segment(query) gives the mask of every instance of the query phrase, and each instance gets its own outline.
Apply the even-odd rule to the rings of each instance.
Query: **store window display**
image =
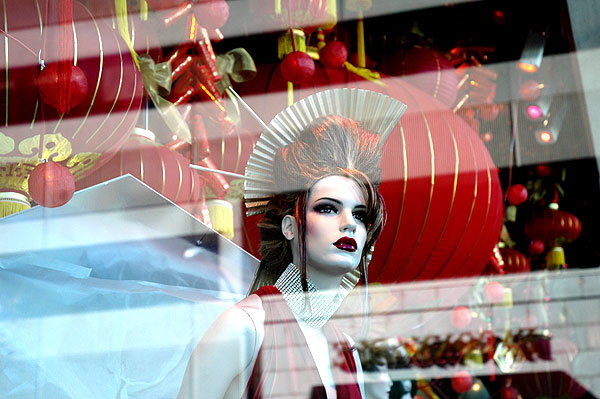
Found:
[[[371,250],[382,229],[385,212],[382,198],[377,190],[380,177],[379,163],[382,142],[404,112],[405,105],[385,95],[358,89],[336,89],[318,93],[298,102],[276,116],[259,140],[246,168],[245,200],[249,213],[265,212],[260,225],[262,259],[249,296],[227,311],[212,325],[191,356],[179,394],[180,398],[298,397],[313,398],[364,398],[360,361],[351,339],[329,321],[347,294],[360,279],[366,286],[368,279],[368,261]]]

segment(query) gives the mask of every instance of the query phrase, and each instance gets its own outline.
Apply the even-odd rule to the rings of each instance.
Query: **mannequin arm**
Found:
[[[204,399],[239,398],[245,389],[248,381],[264,336],[264,312],[260,298],[255,295],[251,295],[226,311],[215,320],[194,350],[188,364],[178,396],[179,399],[200,398]]]

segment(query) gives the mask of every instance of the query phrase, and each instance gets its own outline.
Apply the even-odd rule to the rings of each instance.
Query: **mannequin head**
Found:
[[[362,279],[366,283],[367,275],[365,266],[369,250],[379,236],[383,227],[384,211],[383,201],[377,190],[380,179],[379,161],[380,157],[379,137],[363,129],[360,124],[350,119],[332,115],[328,115],[317,119],[307,126],[294,142],[280,149],[275,156],[274,165],[275,185],[283,191],[275,196],[269,201],[264,217],[258,226],[261,232],[261,251],[262,260],[252,290],[264,285],[273,284],[290,262],[294,261],[294,253],[302,276],[302,286],[306,291],[306,261],[316,254],[307,254],[307,206],[311,199],[311,193],[319,190],[318,182],[330,177],[341,177],[360,204],[366,238],[359,255],[358,268],[361,272]],[[290,240],[284,234],[284,218],[289,221],[293,221],[295,240]]]

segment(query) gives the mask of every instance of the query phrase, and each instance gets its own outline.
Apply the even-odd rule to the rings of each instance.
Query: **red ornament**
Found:
[[[504,288],[501,283],[495,281],[491,281],[485,285],[484,290],[486,296],[493,304],[500,302],[504,297]]]
[[[501,248],[500,252],[504,262],[504,271],[507,273],[518,273],[529,272],[531,269],[530,264],[528,260],[525,255],[518,251],[510,248]]]
[[[75,189],[75,180],[69,169],[62,165],[52,161],[38,164],[30,173],[28,183],[30,196],[39,205],[50,208],[58,207],[67,203],[73,196]]]
[[[533,101],[537,99],[540,95],[543,85],[539,84],[536,80],[527,80],[520,85],[519,90],[519,95],[523,101]]]
[[[435,49],[421,48],[414,48],[395,53],[381,62],[381,71],[387,74],[395,76],[404,76],[407,82],[429,94],[447,106],[452,106],[456,100],[458,83],[458,78],[453,65],[445,56]]]
[[[453,326],[459,329],[462,329],[469,325],[472,319],[471,310],[464,306],[458,306],[452,310],[451,317],[451,322]]]
[[[339,68],[347,61],[348,57],[348,52],[345,46],[342,42],[338,41],[332,41],[328,43],[319,51],[320,61],[325,66],[331,68]]]
[[[508,188],[506,193],[507,201],[512,205],[519,205],[523,203],[527,200],[528,196],[528,192],[524,185],[519,184],[515,184]]]
[[[128,173],[139,179],[170,200],[178,204],[186,204],[197,195],[194,185],[201,184],[196,181],[198,175],[193,173],[189,166],[189,161],[180,154],[165,147],[155,144],[151,133],[142,129],[136,130],[140,134],[133,134],[123,146],[119,152],[104,165],[88,176],[77,182],[77,189],[88,187]]]
[[[502,387],[500,399],[519,399],[520,395],[519,391],[515,388],[511,386]]]
[[[545,209],[544,211],[538,214],[525,224],[524,229],[525,234],[531,239],[555,242],[555,241],[568,242],[576,239],[580,234],[582,227],[581,223],[575,215],[565,211],[549,209]]]
[[[46,66],[39,74],[37,82],[40,96],[45,103],[53,107],[57,110],[60,110],[59,98],[57,92],[60,86],[58,67],[57,62]],[[69,106],[67,111],[78,106],[84,99],[88,90],[88,83],[85,74],[81,68],[71,64],[71,75],[68,93],[65,93],[68,97],[67,101]]]
[[[552,169],[550,165],[546,164],[540,164],[536,165],[536,173],[541,177],[546,177],[551,175],[552,171]]]
[[[484,104],[478,107],[478,115],[480,119],[487,121],[491,121],[495,120],[498,116],[500,111],[500,107],[496,104],[490,103],[492,104]]]
[[[199,0],[194,6],[194,13],[200,25],[205,28],[214,29],[222,28],[225,25],[229,18],[229,4],[224,0]]]
[[[300,84],[309,81],[313,76],[315,72],[315,64],[311,57],[306,53],[299,51],[295,51],[285,56],[281,63],[281,74],[286,80],[296,84]]]
[[[532,240],[532,241],[529,246],[529,250],[530,254],[534,255],[538,255],[543,253],[545,249],[545,245],[543,241],[541,240]]]
[[[369,281],[387,283],[480,275],[487,263],[491,252],[498,240],[503,221],[502,192],[496,169],[487,149],[476,133],[450,109],[423,92],[406,83],[403,78],[382,75],[383,87],[363,79],[343,68],[327,68],[317,63],[314,76],[310,83],[299,85],[294,91],[296,101],[308,95],[332,86],[357,87],[387,94],[407,104],[408,110],[386,140],[383,148],[381,193],[386,201],[388,218],[369,267]],[[237,90],[264,120],[270,120],[287,105],[287,81],[283,78],[278,65],[260,65],[256,78],[243,84]],[[258,217],[244,219],[249,241],[245,248],[257,255],[259,233],[255,230]],[[261,128],[252,118],[242,114],[242,124],[250,132],[261,132]]]
[[[465,370],[461,370],[456,372],[452,378],[451,381],[452,388],[458,393],[464,393],[470,390],[473,384],[473,380],[471,375]]]

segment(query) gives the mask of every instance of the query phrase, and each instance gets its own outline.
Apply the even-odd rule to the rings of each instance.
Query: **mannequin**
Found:
[[[209,329],[192,354],[178,398],[364,398],[360,374],[360,362],[351,340],[337,329],[330,319],[359,278],[366,284],[369,252],[383,228],[384,204],[377,190],[380,177],[381,136],[366,130],[362,124],[348,117],[348,111],[333,112],[325,108],[310,116],[310,121],[296,131],[284,123],[282,136],[290,136],[289,142],[266,156],[268,167],[253,167],[265,158],[260,138],[246,170],[249,183],[245,186],[247,209],[266,213],[259,225],[261,233],[261,261],[249,296],[222,314]],[[393,127],[404,110],[404,105],[384,95],[355,89],[338,89],[315,94],[320,103],[342,104],[351,110],[369,100],[385,101],[394,121],[389,125]],[[303,106],[312,104],[312,95],[286,111],[304,117],[307,113]],[[267,169],[267,185],[260,183],[264,176]],[[278,134],[269,128],[263,135]],[[278,116],[269,126],[278,126]]]

